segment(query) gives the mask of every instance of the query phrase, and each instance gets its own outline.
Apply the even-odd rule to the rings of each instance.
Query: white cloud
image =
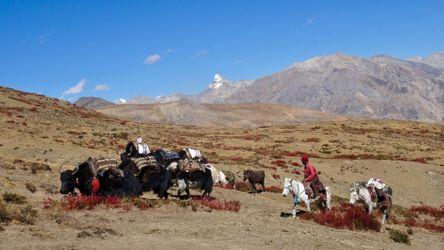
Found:
[[[174,49],[168,48],[170,49],[165,50],[165,53],[169,54],[170,53],[174,52]]]
[[[62,94],[64,95],[71,94],[76,94],[82,92],[84,87],[86,83],[86,79],[83,79],[80,81],[74,86],[70,88],[66,91]]]
[[[309,25],[313,23],[316,19],[315,17],[311,17],[307,20],[306,25]]]
[[[196,51],[194,55],[196,57],[204,57],[208,55],[208,50],[206,49],[200,49]]]
[[[48,38],[52,35],[50,34],[41,34],[40,36],[39,34],[38,41],[39,45],[43,45],[47,42]]]
[[[155,63],[161,60],[162,59],[160,55],[158,54],[153,54],[151,55],[150,55],[145,59],[144,64],[146,64],[150,65]]]
[[[102,84],[97,84],[94,89],[94,91],[102,91],[109,90],[112,88],[108,85]]]

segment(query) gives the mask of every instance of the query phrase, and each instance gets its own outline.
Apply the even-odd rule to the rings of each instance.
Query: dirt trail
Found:
[[[211,212],[202,211],[194,212],[187,208],[181,208],[171,205],[144,211],[134,210],[125,213],[120,209],[69,212],[54,215],[52,211],[44,211],[42,216],[56,219],[41,221],[32,227],[24,228],[13,226],[0,235],[0,249],[12,248],[33,249],[47,248],[62,249],[119,249],[123,248],[142,249],[150,248],[161,249],[181,248],[186,249],[280,249],[301,248],[316,249],[320,248],[341,249],[347,248],[356,249],[371,248],[398,249],[405,246],[390,240],[385,229],[381,233],[373,232],[358,232],[328,228],[314,223],[298,219],[286,218],[281,218],[279,213],[289,211],[291,202],[290,198],[285,198],[275,193],[269,193],[254,195],[236,191],[216,189],[214,195],[220,199],[241,200],[242,208],[239,213],[215,211]],[[442,249],[444,245],[442,235],[415,229],[410,249]],[[78,238],[78,234],[85,231],[94,235],[83,238]],[[95,231],[104,231],[95,235]]]

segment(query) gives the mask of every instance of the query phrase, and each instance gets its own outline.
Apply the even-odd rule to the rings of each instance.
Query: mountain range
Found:
[[[397,119],[431,121],[444,121],[444,51],[425,58],[417,57],[402,59],[385,55],[379,55],[368,58],[350,56],[339,53],[332,55],[315,57],[303,62],[296,63],[274,74],[250,81],[230,81],[217,74],[207,89],[194,96],[188,95],[176,94],[154,98],[139,96],[128,100],[126,104],[163,104],[182,101],[198,104],[229,104],[256,103],[281,104],[306,109],[341,115],[382,119]]]

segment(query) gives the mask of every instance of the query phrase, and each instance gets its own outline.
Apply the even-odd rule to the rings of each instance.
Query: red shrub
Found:
[[[297,175],[301,175],[301,172],[297,170],[293,170],[293,171],[290,172]]]
[[[46,209],[50,209],[54,208],[57,204],[58,203],[51,198],[49,196],[47,199],[46,197],[43,201],[43,208]]]
[[[246,192],[250,192],[251,190],[251,185],[247,182],[236,181],[235,185],[235,189],[238,191]]]
[[[411,160],[411,161],[425,164],[427,163],[427,160],[423,157],[419,157],[421,158],[416,158]]]
[[[234,185],[233,183],[221,184],[223,183],[219,183],[214,186],[225,189],[233,190],[234,189]]]
[[[62,198],[61,205],[64,210],[85,210],[83,209],[89,210],[93,209],[98,206],[103,205],[107,207],[116,208],[121,207],[121,201],[119,197],[111,197],[91,196],[67,196]]]
[[[266,186],[265,189],[266,192],[278,193],[282,193],[283,191],[283,189],[281,187],[277,186]]]
[[[283,167],[281,166],[286,166],[286,162],[283,160],[274,160],[276,161],[272,161],[271,164],[279,166]]]
[[[421,227],[434,232],[443,233],[444,231],[444,226],[440,225],[438,225],[428,222],[426,222],[421,224]]]
[[[258,155],[266,156],[270,154],[269,149],[262,147],[260,148],[258,148],[253,151]]]
[[[295,157],[300,157],[304,155],[306,155],[311,158],[319,158],[319,155],[315,153],[308,153],[300,151],[291,151],[293,152],[288,151],[284,151],[284,155],[286,156]]]
[[[195,196],[191,198],[194,201],[200,203],[200,204],[210,208],[210,209],[228,211],[235,212],[239,212],[241,205],[239,201],[225,201],[218,200],[214,198],[200,197],[202,196],[196,197]]]
[[[321,139],[317,138],[313,137],[315,138],[308,138],[301,141],[305,142],[320,142],[320,140]]]
[[[239,139],[246,140],[258,141],[264,137],[266,136],[262,135],[258,134],[259,135],[245,135],[236,137]]]
[[[299,167],[301,165],[297,162],[291,162],[291,165],[297,167]]]
[[[232,161],[239,162],[239,161],[243,161],[245,159],[241,157],[233,157],[229,159]]]
[[[333,207],[331,211],[323,212],[316,212],[311,215],[303,216],[302,215],[302,219],[313,220],[319,224],[331,227],[340,229],[359,230],[370,230],[379,231],[381,227],[380,223],[374,216],[367,213],[361,207],[357,206],[351,206],[343,202],[339,207]]]
[[[444,205],[440,206],[439,208],[426,205],[422,205],[418,206],[413,206],[408,210],[414,214],[418,213],[428,215],[432,217],[435,217],[435,219],[439,220],[444,217]]]

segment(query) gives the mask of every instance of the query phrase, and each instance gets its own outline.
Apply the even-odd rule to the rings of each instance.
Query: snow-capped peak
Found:
[[[117,104],[123,104],[127,103],[127,100],[123,99],[124,98],[120,98],[114,102]]]
[[[209,88],[216,89],[217,89],[224,85],[225,84],[229,84],[229,82],[223,78],[220,74],[215,74],[213,81],[213,83],[209,85]]]

